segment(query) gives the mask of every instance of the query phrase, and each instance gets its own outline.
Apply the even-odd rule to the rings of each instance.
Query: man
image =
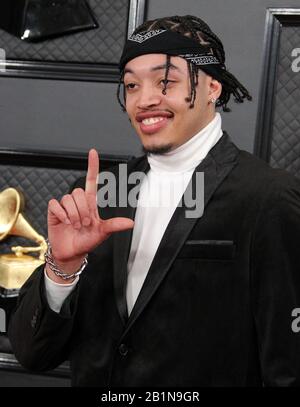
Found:
[[[98,157],[95,150],[90,151],[86,183],[79,181],[75,189],[60,201],[50,200],[48,215],[48,234],[50,245],[46,259],[46,268],[38,268],[21,290],[18,305],[10,322],[9,335],[16,356],[26,368],[36,371],[54,368],[66,359],[70,360],[73,386],[291,386],[300,384],[300,335],[295,328],[295,317],[300,306],[300,258],[298,246],[300,239],[300,182],[283,171],[271,169],[267,164],[236,147],[221,128],[221,115],[215,112],[215,105],[222,106],[225,111],[232,94],[239,103],[250,94],[224,66],[225,55],[221,41],[202,20],[192,16],[175,16],[147,22],[139,27],[125,46],[120,64],[121,76],[119,87],[124,83],[124,102],[118,99],[126,110],[147,155],[127,163],[128,177],[137,172],[147,173],[140,186],[137,209],[128,204],[98,208],[96,202],[97,189]],[[204,174],[204,212],[187,217],[188,204],[182,198],[190,187],[198,199],[202,192],[200,173]],[[171,185],[173,190],[169,204],[156,207],[150,204]],[[111,171],[118,177],[118,167]],[[123,188],[120,176],[117,186]]]

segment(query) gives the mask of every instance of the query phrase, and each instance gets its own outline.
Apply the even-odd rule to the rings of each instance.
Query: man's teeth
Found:
[[[150,125],[161,121],[165,118],[161,117],[150,117],[152,118],[147,118],[141,121],[145,125]]]

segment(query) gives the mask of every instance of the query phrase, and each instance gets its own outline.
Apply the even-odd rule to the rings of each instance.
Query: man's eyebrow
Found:
[[[164,70],[167,68],[167,64],[166,63],[164,64],[153,67],[149,70],[154,71],[165,69]],[[170,70],[171,69],[173,69],[178,71],[181,72],[180,68],[175,65],[171,63],[169,65]]]
[[[155,66],[149,69],[151,70],[149,71],[154,72],[160,70],[165,70],[167,68],[167,64],[163,64]],[[181,69],[175,65],[171,63],[170,62],[169,69],[171,70],[175,70],[181,73],[182,73]],[[126,73],[130,73],[134,74],[134,71],[128,68],[125,68],[124,71],[124,76]]]

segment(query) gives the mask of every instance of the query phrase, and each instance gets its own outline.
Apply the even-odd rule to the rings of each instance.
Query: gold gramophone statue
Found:
[[[23,247],[21,246],[11,247],[12,253],[0,255],[0,288],[5,291],[10,290],[18,290],[38,266],[44,263],[44,254],[47,248],[46,242],[43,236],[39,235],[28,222],[21,213],[24,207],[24,198],[21,192],[13,188],[7,188],[0,193],[0,241],[4,240],[7,235],[15,235],[25,237],[35,241],[40,246],[32,247]],[[38,259],[26,253],[40,251]]]

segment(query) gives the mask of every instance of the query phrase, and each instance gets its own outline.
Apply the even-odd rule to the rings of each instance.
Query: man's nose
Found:
[[[143,109],[159,105],[163,96],[161,90],[155,89],[151,86],[144,86],[140,91],[138,102],[138,108]]]

